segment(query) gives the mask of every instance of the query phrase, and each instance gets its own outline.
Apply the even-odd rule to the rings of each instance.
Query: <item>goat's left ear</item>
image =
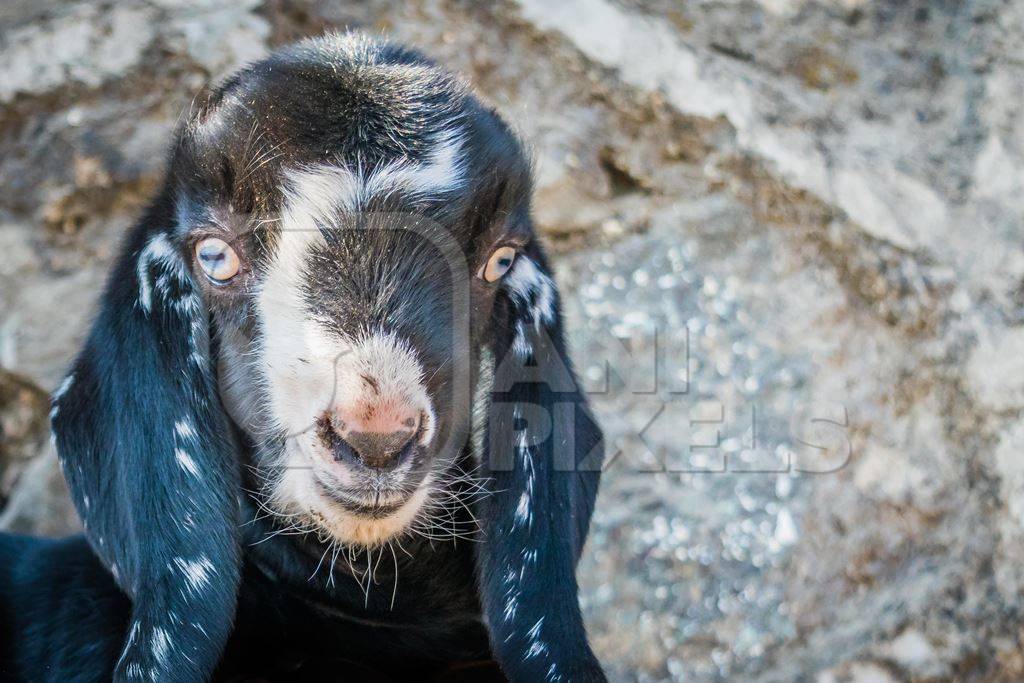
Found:
[[[237,459],[212,375],[207,308],[191,270],[186,249],[175,233],[172,205],[165,193],[129,236],[109,282],[93,330],[70,375],[54,398],[51,416],[57,447],[70,488],[92,547],[133,602],[122,653],[114,671],[114,680],[200,681],[210,679],[233,623],[239,572],[237,505]],[[109,662],[94,662],[95,667],[111,666]]]
[[[603,451],[602,434],[592,418],[566,352],[558,294],[542,249],[535,241],[519,254],[502,282],[494,313],[493,380],[482,464],[493,494],[481,501],[483,541],[478,547],[478,579],[493,649],[506,675],[513,681],[602,681],[606,679],[589,645],[579,608],[575,570],[587,533],[598,486]]]

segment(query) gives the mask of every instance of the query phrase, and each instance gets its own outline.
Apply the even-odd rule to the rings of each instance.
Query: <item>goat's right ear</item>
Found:
[[[240,558],[238,534],[238,466],[229,425],[218,398],[210,355],[209,318],[201,289],[195,282],[183,242],[175,233],[172,201],[166,191],[129,237],[107,286],[97,320],[72,372],[54,396],[51,417],[57,447],[68,483],[91,545],[133,602],[124,648],[114,672],[115,680],[201,681],[211,677],[230,633],[236,605]]]

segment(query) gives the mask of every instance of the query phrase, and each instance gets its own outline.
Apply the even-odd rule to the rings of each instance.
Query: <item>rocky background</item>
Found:
[[[170,132],[197,92],[234,68],[289,40],[347,26],[386,32],[460,71],[515,124],[534,151],[538,178],[536,215],[555,253],[581,365],[607,431],[612,455],[582,576],[585,611],[595,645],[616,681],[1020,681],[1024,675],[1024,244],[1024,3],[998,0],[571,0],[316,2],[203,0],[108,3],[8,0],[0,6],[0,495],[2,528],[52,534],[76,528],[47,439],[46,402],[82,338],[118,240],[158,181]]]

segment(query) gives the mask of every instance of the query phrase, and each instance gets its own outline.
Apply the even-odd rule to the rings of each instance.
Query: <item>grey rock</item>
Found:
[[[47,418],[49,400],[45,393],[30,381],[11,372],[0,370],[0,501],[8,496],[28,463],[42,451],[49,432]]]
[[[0,274],[0,363],[48,389],[57,385],[83,336],[117,240],[158,182],[169,134],[198,91],[236,67],[295,37],[351,26],[385,31],[460,71],[529,140],[537,168],[536,220],[554,250],[579,364],[615,456],[609,466],[580,580],[591,635],[614,680],[787,681],[1021,680],[1024,676],[1020,601],[1024,575],[1024,479],[1021,422],[1024,405],[1024,63],[1024,5],[993,0],[959,3],[864,0],[744,0],[740,2],[646,0],[341,2],[154,0],[111,5],[11,2],[0,10]],[[0,525],[56,533],[72,526],[54,457],[43,445],[24,470]]]

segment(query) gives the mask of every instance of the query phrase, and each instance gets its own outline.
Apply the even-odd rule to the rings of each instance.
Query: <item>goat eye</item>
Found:
[[[507,246],[503,246],[494,250],[490,256],[487,262],[481,269],[478,276],[489,282],[494,282],[506,274],[512,266],[516,256],[516,252],[514,248]]]
[[[198,242],[195,249],[199,265],[210,280],[218,284],[224,284],[236,276],[240,269],[240,261],[234,249],[226,242],[218,238],[207,238]]]

